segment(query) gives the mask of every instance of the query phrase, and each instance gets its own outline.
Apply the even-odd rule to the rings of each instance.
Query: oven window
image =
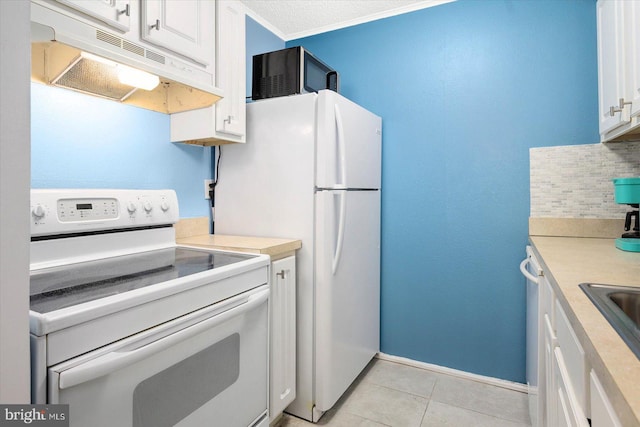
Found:
[[[30,309],[36,312],[45,313],[105,297],[179,278],[253,258],[253,255],[234,254],[174,247],[164,249],[45,269],[32,271],[30,275]]]
[[[239,376],[240,346],[240,335],[236,333],[143,381],[136,386],[133,395],[133,427],[146,427],[173,426],[219,394],[236,382]]]

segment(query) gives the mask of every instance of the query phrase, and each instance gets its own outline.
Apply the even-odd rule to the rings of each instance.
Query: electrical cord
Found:
[[[218,153],[214,174],[214,178],[213,182],[209,185],[209,194],[211,201],[211,206],[215,208],[214,198],[215,192],[215,188],[218,182],[219,176],[219,168],[221,156],[222,155],[221,146],[218,146],[216,150]]]
[[[218,182],[219,176],[219,169],[220,161],[222,154],[221,146],[217,146],[219,147],[214,148],[214,153],[216,152],[218,154],[214,172],[214,178],[213,182],[209,184],[209,196],[211,201],[212,217],[212,233],[214,232],[215,222],[215,188]]]

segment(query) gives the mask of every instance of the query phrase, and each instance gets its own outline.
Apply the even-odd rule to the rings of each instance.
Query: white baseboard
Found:
[[[417,361],[402,357],[390,355],[378,352],[375,357],[379,359],[393,362],[448,375],[474,381],[515,391],[524,393],[528,392],[526,384],[519,383],[491,377],[471,373],[454,369],[428,363]]]

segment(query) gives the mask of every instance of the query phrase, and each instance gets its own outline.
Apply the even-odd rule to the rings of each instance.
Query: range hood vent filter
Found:
[[[71,65],[52,81],[54,85],[118,101],[122,101],[128,98],[137,88],[126,85],[119,82],[117,71],[116,67],[79,56]]]

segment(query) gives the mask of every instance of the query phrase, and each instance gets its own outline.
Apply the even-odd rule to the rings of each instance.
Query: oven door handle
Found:
[[[67,389],[100,377],[116,371],[148,357],[220,324],[232,318],[248,312],[267,301],[270,291],[266,289],[252,295],[243,303],[176,332],[142,346],[136,348],[134,342],[124,348],[135,348],[129,351],[117,350],[63,371],[59,373],[58,389]]]

